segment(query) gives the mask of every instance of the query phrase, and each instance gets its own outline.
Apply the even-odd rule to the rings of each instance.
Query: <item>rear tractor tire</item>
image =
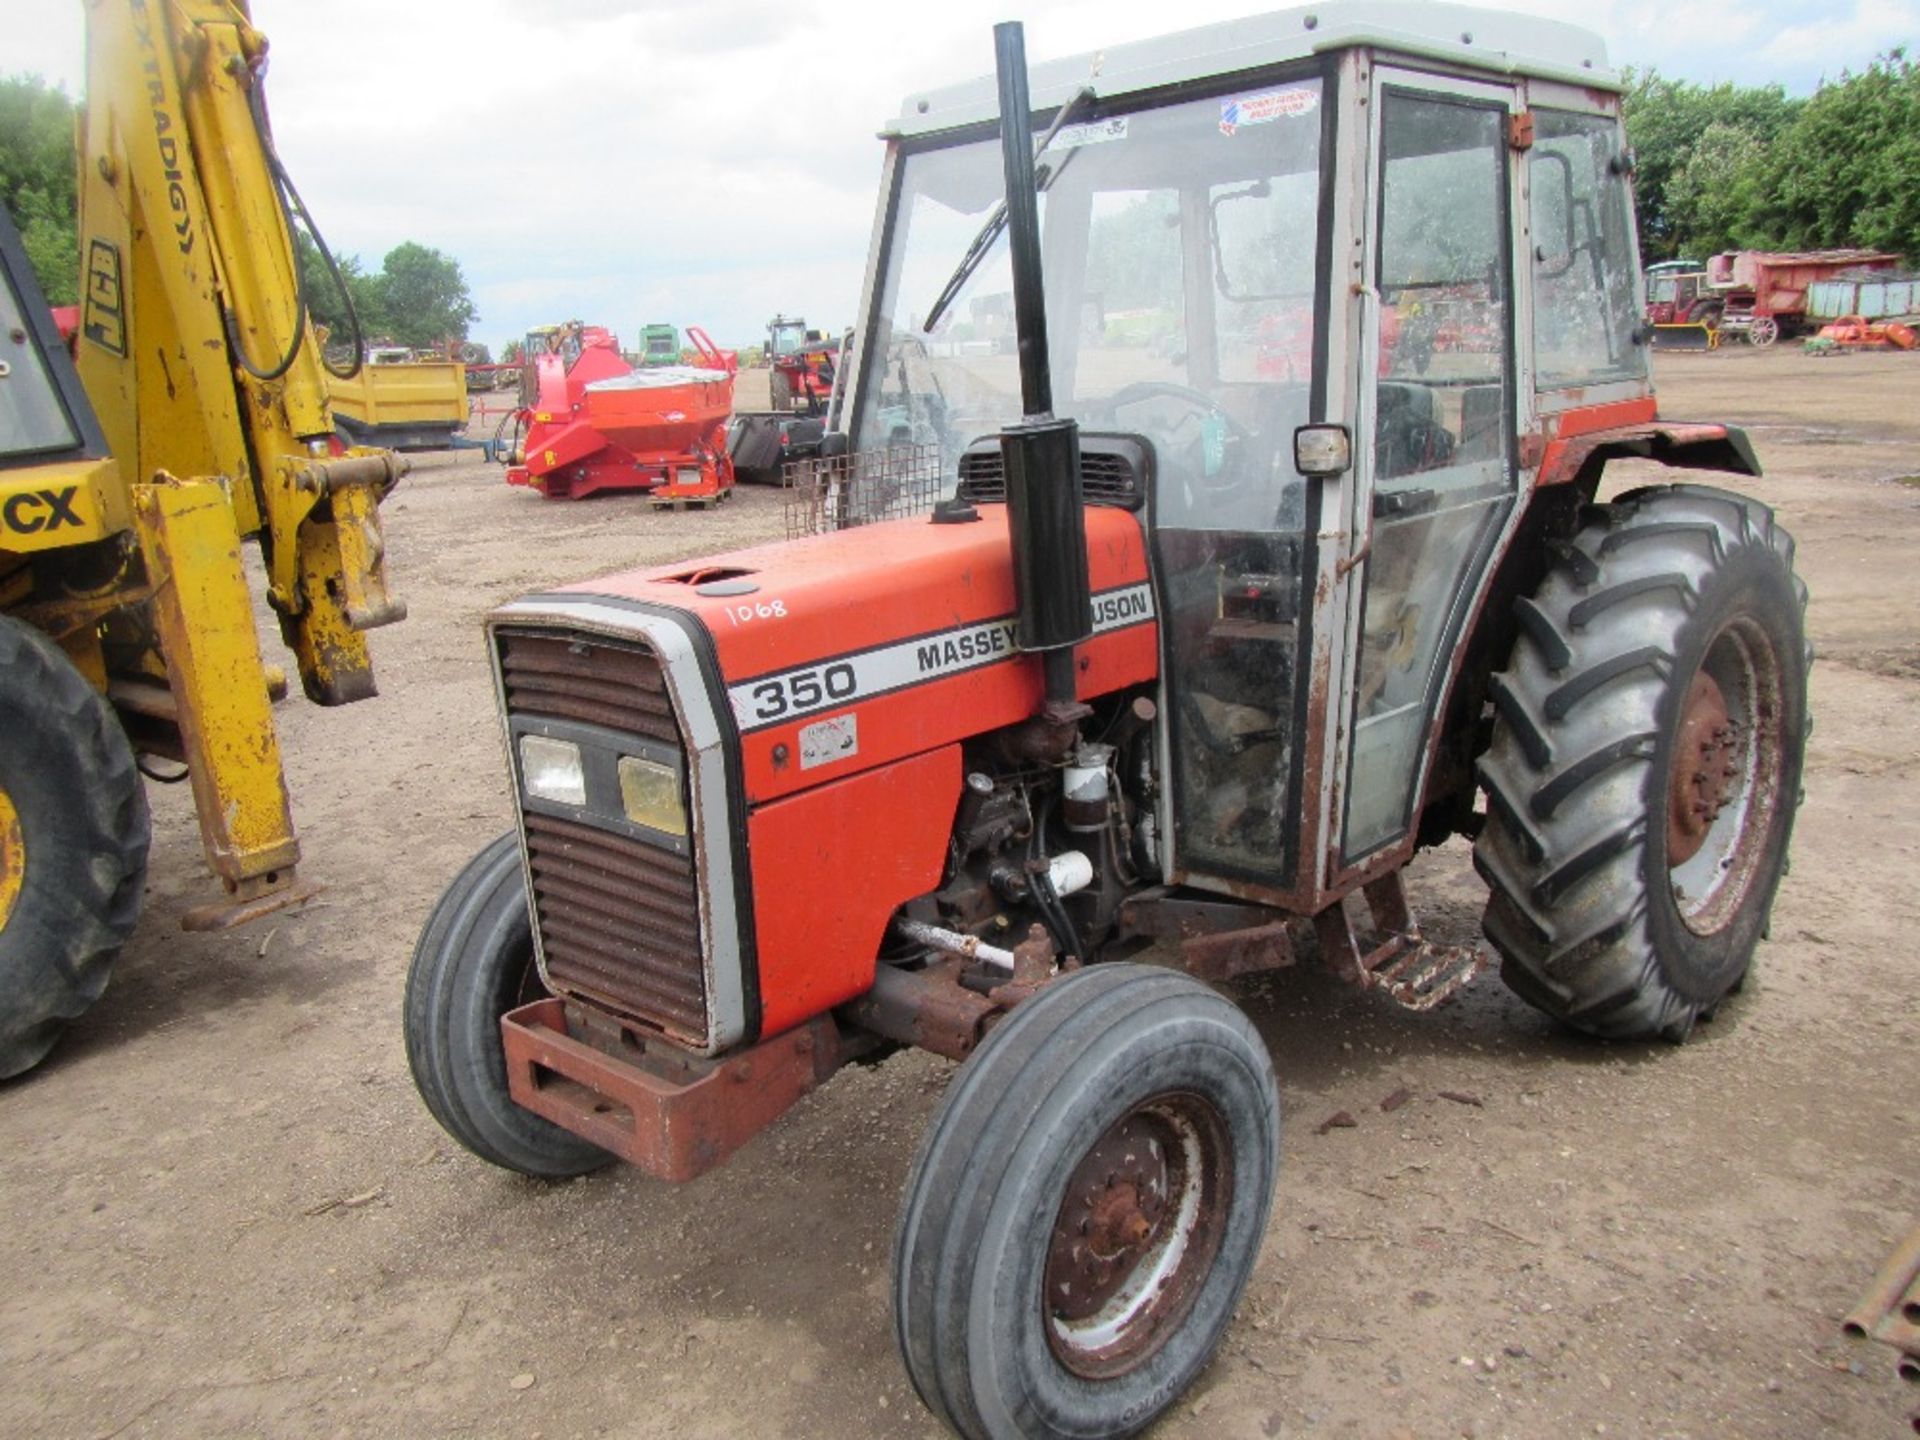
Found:
[[[1267,1048],[1239,1009],[1198,981],[1166,970],[1115,961],[1065,976],[1017,1009],[962,1066],[923,1141],[908,1180],[894,1256],[894,1305],[897,1340],[911,1381],[932,1413],[969,1440],[1132,1435],[1172,1404],[1209,1362],[1244,1291],[1268,1222],[1279,1157],[1279,1101]]]
[[[476,1155],[496,1165],[536,1178],[561,1179],[586,1173],[611,1163],[612,1155],[514,1103],[509,1092],[499,1020],[507,1011],[545,996],[534,957],[530,917],[517,833],[509,833],[484,848],[451,882],[430,915],[413,955],[404,1001],[405,1044],[416,1086],[432,1115],[451,1136]]]
[[[1483,922],[1509,988],[1549,1015],[1600,1037],[1684,1039],[1746,976],[1786,865],[1809,725],[1806,688],[1812,653],[1804,637],[1805,587],[1793,572],[1794,540],[1759,502],[1706,487],[1672,486],[1639,491],[1595,508],[1536,594],[1517,603],[1520,632],[1508,669],[1492,678],[1497,723],[1479,771],[1490,805],[1473,858],[1492,891]]]
[[[66,1025],[100,999],[113,965],[141,910],[150,833],[145,793],[130,745],[110,706],[48,637],[16,620],[0,617],[0,836],[0,1079],[22,1074],[46,1057]]]

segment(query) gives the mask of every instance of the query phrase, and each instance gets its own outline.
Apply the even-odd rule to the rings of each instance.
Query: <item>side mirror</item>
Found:
[[[1333,478],[1345,473],[1352,464],[1351,439],[1347,428],[1340,424],[1319,424],[1299,427],[1294,434],[1294,459],[1297,472],[1307,478]]]

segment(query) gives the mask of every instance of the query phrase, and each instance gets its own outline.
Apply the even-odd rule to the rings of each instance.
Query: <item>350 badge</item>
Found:
[[[748,694],[754,719],[758,721],[776,720],[790,713],[804,713],[825,703],[847,699],[853,695],[859,686],[852,664],[840,662],[771,678],[752,687]]]

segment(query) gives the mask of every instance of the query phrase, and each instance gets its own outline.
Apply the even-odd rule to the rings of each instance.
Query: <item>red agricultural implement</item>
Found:
[[[1870,321],[1859,314],[1840,318],[1823,326],[1815,336],[1807,341],[1806,348],[1810,353],[1819,354],[1869,349],[1910,351],[1920,347],[1920,334],[1914,326],[1898,321]]]
[[[574,324],[551,333],[523,383],[521,458],[507,470],[508,482],[537,489],[549,499],[576,498],[609,489],[646,489],[657,504],[707,503],[726,498],[735,478],[726,440],[737,360],[733,352],[719,350],[700,327],[688,327],[687,336],[703,364],[636,369],[622,357],[616,336],[602,328]]]

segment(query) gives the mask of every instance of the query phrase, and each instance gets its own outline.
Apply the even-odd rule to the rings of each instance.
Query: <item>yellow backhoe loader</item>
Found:
[[[0,1078],[31,1069],[100,993],[141,906],[150,829],[142,776],[191,781],[206,854],[221,893],[184,917],[189,929],[227,928],[307,899],[269,694],[286,683],[260,652],[240,547],[259,541],[268,597],[310,700],[335,706],[375,694],[366,631],[405,615],[387,588],[378,505],[405,467],[386,451],[343,447],[332,435],[326,363],[314,337],[292,242],[294,216],[306,214],[273,149],[263,92],[268,43],[238,0],[88,0],[88,86],[79,126],[81,306],[70,358],[9,221],[0,225]]]

